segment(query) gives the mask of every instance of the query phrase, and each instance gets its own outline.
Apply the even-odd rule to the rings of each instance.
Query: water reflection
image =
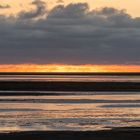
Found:
[[[9,80],[14,81],[94,81],[99,82],[97,81],[108,82],[114,82],[112,81],[121,82],[131,82],[135,81],[136,82],[140,82],[140,76],[117,76],[113,75],[115,76],[103,75],[88,75],[90,76],[86,75],[0,75],[0,81],[11,81]]]
[[[84,95],[78,96],[80,95],[58,96],[23,96],[19,97],[15,96],[0,96],[0,131],[18,131],[41,130],[96,130],[105,129],[118,126],[140,126],[140,94],[133,95],[133,93],[118,95],[108,94],[104,94],[88,95]],[[83,105],[83,101],[89,101],[89,99],[95,102],[85,102]],[[52,99],[56,101],[56,103],[52,102],[51,103]],[[78,100],[82,101],[77,104]],[[72,102],[65,103],[70,100]],[[30,99],[30,102],[26,101]],[[63,102],[58,102],[61,100]]]

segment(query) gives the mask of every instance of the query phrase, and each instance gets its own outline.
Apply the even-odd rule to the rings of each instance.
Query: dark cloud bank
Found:
[[[140,56],[140,18],[133,18],[123,10],[119,10],[112,8],[104,8],[96,10],[90,10],[86,3],[71,4],[66,6],[59,5],[50,11],[47,10],[45,3],[39,0],[37,0],[32,3],[37,8],[29,12],[22,11],[15,17],[6,17],[2,15],[0,17],[0,63],[13,63],[11,64],[18,63],[56,63],[79,64],[121,64],[139,64]]]

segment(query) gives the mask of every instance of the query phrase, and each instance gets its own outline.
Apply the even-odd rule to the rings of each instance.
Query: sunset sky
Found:
[[[1,0],[0,5],[0,71],[5,72],[12,72],[23,71],[27,72],[31,71],[46,72],[89,72],[140,72],[140,0],[23,0],[25,1],[17,0]]]

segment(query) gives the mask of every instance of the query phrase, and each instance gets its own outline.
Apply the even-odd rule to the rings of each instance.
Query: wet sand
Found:
[[[140,91],[140,82],[68,82],[70,81],[57,82],[53,81],[55,82],[48,81],[44,82],[40,81],[0,81],[0,90],[9,91]]]
[[[0,134],[0,139],[3,140],[125,140],[140,140],[140,128],[134,128],[130,127],[132,128],[116,128],[111,130],[93,131],[58,131],[46,131],[34,132],[36,131],[30,132],[19,132],[3,133]]]

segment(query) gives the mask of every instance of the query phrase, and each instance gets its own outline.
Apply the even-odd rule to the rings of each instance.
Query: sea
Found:
[[[61,91],[51,91],[52,95],[47,96],[46,93],[50,93],[50,91],[9,91],[0,91],[0,93],[10,93],[12,94],[9,96],[3,96],[3,94],[0,97],[0,132],[31,131],[92,131],[96,131],[100,130],[111,129],[115,127],[140,127],[140,92],[111,92],[81,91]],[[140,76],[136,75],[127,75],[123,76],[117,75],[0,75],[0,81],[63,81],[73,81],[104,82],[140,82]],[[28,96],[23,94],[24,93],[29,93],[31,92],[42,93],[42,95],[36,96],[32,95]],[[17,93],[20,95],[22,93],[22,96],[13,96],[12,93]]]

